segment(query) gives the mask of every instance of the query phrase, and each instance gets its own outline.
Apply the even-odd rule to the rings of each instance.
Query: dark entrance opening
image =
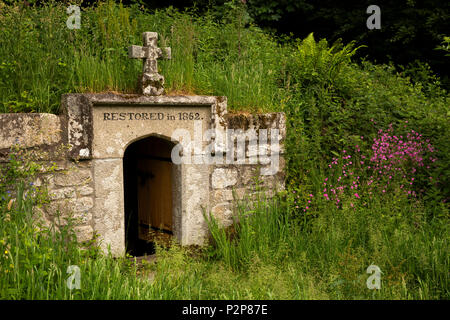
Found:
[[[174,145],[171,141],[152,136],[133,143],[126,149],[123,160],[124,180],[125,220],[126,246],[127,253],[136,256],[154,254],[154,241],[169,242],[173,232],[172,170],[171,151]]]

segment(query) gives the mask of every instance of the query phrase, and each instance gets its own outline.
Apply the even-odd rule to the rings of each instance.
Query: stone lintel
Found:
[[[75,94],[66,94],[62,96],[62,108],[64,113],[69,147],[69,158],[74,160],[89,159],[93,159],[93,109],[97,106],[161,106],[159,107],[168,106],[174,107],[179,106],[211,106],[211,128],[218,130],[225,130],[226,122],[223,117],[227,112],[226,97],[214,96],[148,96],[136,94],[92,93],[77,93]]]
[[[9,113],[5,114],[0,114],[0,162],[5,161],[9,154],[11,146],[17,145],[23,148],[29,149],[33,148],[41,151],[39,157],[41,160],[50,159],[54,159],[63,157],[64,150],[58,150],[61,145],[65,143],[64,122],[62,117],[54,114],[42,113]]]

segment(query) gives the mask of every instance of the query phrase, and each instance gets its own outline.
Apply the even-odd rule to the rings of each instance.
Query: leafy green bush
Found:
[[[71,229],[36,228],[32,207],[46,199],[28,180],[38,170],[33,163],[24,164],[18,155],[10,159],[10,169],[0,175],[0,240],[5,249],[0,258],[1,298],[273,298],[273,292],[285,298],[448,298],[448,201],[450,197],[449,97],[425,65],[419,63],[399,72],[391,65],[376,65],[363,60],[357,63],[351,60],[357,49],[352,43],[345,45],[338,42],[330,46],[325,40],[316,41],[312,34],[302,40],[279,38],[263,32],[249,21],[243,7],[235,4],[219,13],[212,10],[199,17],[194,11],[180,12],[171,8],[149,12],[134,4],[130,6],[101,1],[82,10],[81,30],[70,30],[64,25],[68,16],[62,3],[52,1],[39,5],[24,6],[10,1],[0,3],[0,112],[58,112],[61,94],[72,92],[106,91],[135,92],[143,62],[127,58],[127,47],[132,44],[140,45],[143,31],[159,32],[159,47],[172,46],[173,59],[159,64],[166,79],[166,90],[172,93],[224,95],[228,97],[229,111],[284,111],[287,116],[287,190],[281,202],[259,202],[255,208],[240,207],[241,220],[235,241],[228,241],[224,232],[212,223],[211,228],[218,245],[205,254],[215,259],[194,260],[180,249],[162,253],[154,283],[143,282],[136,274],[135,265],[103,256],[93,259],[75,243]],[[357,145],[363,150],[369,150],[380,129],[391,125],[401,131],[406,122],[434,147],[435,166],[426,174],[440,183],[428,185],[420,197],[412,199],[395,189],[384,196],[376,193],[368,207],[354,201],[354,195],[341,197],[338,208],[321,196],[329,162]],[[381,292],[368,292],[363,280],[366,267],[373,263],[378,264],[386,275],[386,284]],[[65,269],[70,264],[79,264],[85,281],[82,290],[74,292],[67,290]],[[280,286],[265,290],[267,280]]]

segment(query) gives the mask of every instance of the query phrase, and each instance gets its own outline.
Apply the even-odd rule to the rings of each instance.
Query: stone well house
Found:
[[[285,135],[285,117],[283,113],[275,113],[251,115],[227,113],[226,97],[211,96],[157,96],[114,94],[67,94],[62,97],[62,114],[0,114],[0,162],[6,163],[13,144],[32,151],[43,165],[57,164],[55,170],[41,174],[35,183],[48,185],[51,201],[42,212],[47,223],[55,223],[55,212],[60,211],[63,216],[72,216],[77,220],[76,231],[80,241],[90,240],[96,233],[103,249],[110,248],[114,255],[122,255],[128,247],[139,241],[151,241],[156,231],[174,238],[183,245],[202,245],[208,237],[208,229],[203,214],[208,211],[225,226],[232,223],[233,198],[241,199],[254,192],[256,177],[269,192],[284,189],[284,174],[283,143]]]

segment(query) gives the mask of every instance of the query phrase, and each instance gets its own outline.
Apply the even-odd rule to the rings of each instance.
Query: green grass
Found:
[[[142,61],[127,58],[127,46],[142,44],[141,34],[145,31],[159,32],[159,47],[172,47],[172,60],[159,62],[168,93],[227,95],[229,111],[284,111],[287,116],[286,158],[287,162],[287,192],[275,201],[262,199],[250,207],[245,203],[237,203],[238,224],[232,240],[213,220],[208,221],[215,244],[200,251],[174,246],[170,249],[157,249],[158,264],[137,267],[125,258],[114,259],[99,253],[93,244],[79,245],[75,241],[71,227],[51,228],[37,224],[34,210],[45,198],[45,189],[27,193],[30,187],[25,177],[32,176],[36,168],[28,166],[25,175],[16,158],[11,175],[1,174],[0,182],[0,299],[449,299],[448,209],[450,164],[448,112],[449,98],[434,77],[425,74],[426,83],[413,84],[392,66],[352,61],[354,44],[328,44],[326,40],[277,38],[252,25],[244,25],[240,8],[212,11],[200,17],[193,12],[179,12],[171,8],[153,12],[142,11],[137,5],[126,7],[108,0],[82,10],[81,30],[66,29],[66,6],[51,0],[44,5],[24,7],[0,3],[0,112],[42,112],[59,113],[61,94],[73,92],[135,92]],[[367,151],[380,128],[385,130],[390,123],[400,130],[406,121],[436,148],[436,165],[420,178],[434,177],[436,184],[421,184],[428,186],[421,197],[415,201],[397,194],[376,194],[367,206],[357,205],[354,210],[345,199],[341,210],[319,197],[328,163],[341,149],[358,144]],[[373,291],[366,288],[366,269],[373,263],[382,269],[382,290]],[[68,265],[78,265],[81,270],[81,289],[70,291],[66,285]],[[295,208],[293,190],[304,200],[314,193],[316,200],[307,213]]]
[[[173,60],[160,62],[161,70],[166,79],[167,92],[210,94],[228,96],[231,106],[259,109],[273,109],[280,98],[278,89],[274,79],[282,55],[275,41],[254,27],[249,29],[235,23],[214,23],[213,16],[197,17],[188,13],[181,13],[171,9],[149,13],[141,12],[138,6],[124,7],[111,1],[101,2],[96,6],[83,9],[80,30],[70,30],[64,25],[68,16],[65,11],[66,7],[60,3],[49,1],[46,5],[23,8],[19,5],[1,5],[0,22],[0,56],[2,60],[0,67],[0,112],[42,112],[59,113],[60,94],[72,92],[100,92],[105,91],[136,92],[138,77],[142,70],[142,61],[128,58],[128,45],[142,45],[142,31],[154,31],[159,33],[159,47],[171,46]],[[233,11],[227,19],[234,21]],[[268,71],[272,76],[267,78]]]
[[[173,246],[169,249],[157,248],[157,263],[137,267],[134,263],[124,258],[112,258],[77,244],[71,234],[70,227],[57,230],[42,227],[38,230],[32,220],[33,197],[24,198],[23,186],[20,186],[15,196],[16,201],[8,210],[7,201],[2,202],[0,236],[2,247],[0,262],[0,299],[449,299],[449,271],[448,224],[425,220],[421,206],[403,204],[400,210],[398,198],[389,197],[367,207],[354,210],[342,210],[324,202],[319,205],[319,210],[307,214],[313,216],[320,212],[317,218],[305,220],[299,216],[288,214],[291,210],[283,199],[261,200],[254,207],[241,203],[238,211],[239,223],[231,241],[223,228],[219,228],[213,219],[209,220],[214,242],[211,246],[198,250]],[[368,290],[366,268],[372,264],[378,265],[382,271],[380,290]],[[81,288],[69,290],[65,284],[69,275],[65,272],[69,265],[78,265],[81,270]]]

